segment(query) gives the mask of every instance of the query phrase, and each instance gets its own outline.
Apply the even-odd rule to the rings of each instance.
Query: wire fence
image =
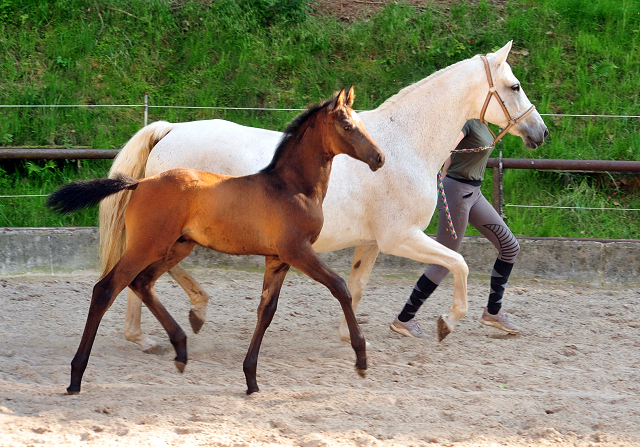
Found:
[[[213,106],[182,106],[160,105],[138,104],[117,104],[113,105],[109,104],[67,104],[65,105],[0,105],[0,108],[98,108],[102,107],[109,108],[114,108],[118,107],[127,108],[134,108],[139,107],[143,108],[148,112],[149,109],[189,109],[239,111],[302,111],[306,109],[302,108],[279,108],[257,107],[235,107]],[[640,115],[617,115],[595,114],[570,114],[540,113],[541,116],[560,117],[574,117],[597,118],[640,118]],[[145,119],[144,125],[148,124]],[[356,110],[359,112],[365,111],[363,110]]]
[[[186,109],[209,110],[236,111],[254,111],[281,112],[302,111],[306,109],[302,108],[235,107],[213,106],[183,106],[161,105],[149,105],[149,95],[145,93],[144,104],[72,104],[8,105],[6,104],[0,105],[0,109],[23,108],[140,108],[144,108],[143,122],[144,126],[148,125],[148,117],[150,109]],[[604,207],[591,207],[540,205],[527,205],[503,204],[500,206],[515,208],[525,208],[583,210],[616,211],[640,211],[640,208]],[[640,115],[572,114],[540,113],[541,116],[558,117],[601,118],[640,118]],[[46,197],[46,194],[22,194],[20,195],[0,195],[0,199],[13,198],[25,198]],[[358,110],[359,113],[364,110]],[[537,169],[533,167],[530,169]]]

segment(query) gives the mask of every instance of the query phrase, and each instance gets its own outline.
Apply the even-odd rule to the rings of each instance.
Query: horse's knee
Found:
[[[464,258],[461,254],[457,252],[453,252],[452,254],[453,260],[455,264],[455,270],[456,268],[458,274],[465,276],[465,277],[468,276],[469,270],[468,266]],[[452,271],[452,273],[456,274],[456,271]]]

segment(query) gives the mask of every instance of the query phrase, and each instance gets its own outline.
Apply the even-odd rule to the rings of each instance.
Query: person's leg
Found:
[[[475,191],[478,187],[459,182],[445,177],[443,181],[444,188],[452,219],[458,237],[454,240],[449,230],[443,202],[439,194],[438,199],[438,206],[439,214],[436,241],[457,252],[459,249],[467,226],[469,211],[473,203],[472,198],[476,196]],[[392,330],[405,336],[422,337],[428,336],[422,330],[414,319],[415,315],[422,305],[438,286],[442,280],[449,272],[445,267],[433,264],[426,268],[424,273],[418,280],[410,296],[401,312],[390,326]]]
[[[488,201],[481,194],[469,213],[469,223],[486,237],[498,250],[498,256],[494,264],[491,276],[489,297],[487,306],[480,321],[483,324],[496,327],[509,333],[518,333],[520,329],[509,321],[508,315],[501,310],[502,306],[504,291],[520,248],[518,241],[500,216]]]

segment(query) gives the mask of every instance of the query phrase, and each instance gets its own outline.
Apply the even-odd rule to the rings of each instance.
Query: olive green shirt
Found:
[[[488,159],[493,149],[469,153],[457,153],[453,152],[450,157],[451,163],[447,170],[447,175],[455,179],[482,181]],[[455,149],[468,149],[472,148],[485,147],[492,144],[494,138],[488,128],[477,119],[467,120],[461,131],[465,135]]]

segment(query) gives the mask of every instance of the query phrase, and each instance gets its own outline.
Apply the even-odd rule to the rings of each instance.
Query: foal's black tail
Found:
[[[117,173],[111,178],[107,178],[84,181],[78,181],[63,186],[48,196],[46,205],[59,213],[64,214],[71,213],[89,206],[98,204],[100,201],[109,196],[126,189],[132,190],[135,189],[140,181],[121,173]]]

